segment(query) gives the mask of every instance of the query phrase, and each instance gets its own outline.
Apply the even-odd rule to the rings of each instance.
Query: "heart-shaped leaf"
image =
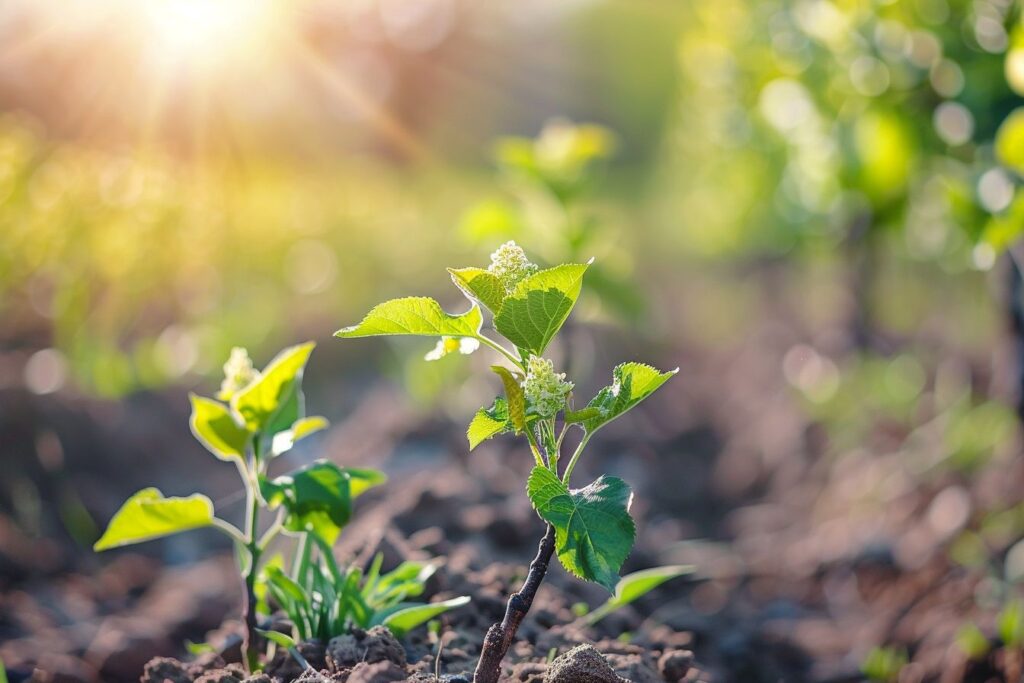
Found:
[[[505,298],[501,308],[494,320],[495,329],[527,354],[541,355],[551,340],[567,319],[580,294],[584,274],[589,264],[565,264],[537,272],[518,283],[515,290]]]
[[[618,572],[632,548],[635,536],[635,526],[628,512],[632,496],[629,487],[621,479],[603,476],[584,488],[569,490],[558,477],[547,468],[538,466],[533,469],[528,480],[527,492],[534,507],[543,519],[554,526],[556,533],[556,552],[564,568],[577,577],[596,582],[612,593],[619,580]]]

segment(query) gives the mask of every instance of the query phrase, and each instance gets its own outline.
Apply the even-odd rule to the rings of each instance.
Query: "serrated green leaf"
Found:
[[[447,314],[436,300],[426,297],[408,297],[388,301],[375,306],[359,324],[339,330],[335,333],[335,337],[346,338],[397,335],[467,337],[477,337],[482,324],[482,315],[479,306],[474,305],[464,313],[456,315]]]
[[[210,499],[200,493],[189,496],[165,498],[157,488],[145,488],[128,499],[114,516],[103,535],[94,545],[94,550],[100,551],[150,540],[185,531],[213,525],[214,508]]]
[[[399,639],[413,629],[427,622],[437,616],[450,610],[464,605],[470,602],[470,596],[461,596],[459,597],[434,603],[426,604],[411,605],[394,612],[381,621],[382,625],[386,626]]]
[[[586,420],[582,423],[587,431],[591,433],[627,412],[658,389],[670,378],[678,372],[678,368],[667,372],[661,372],[646,364],[631,362],[621,364],[613,370],[613,383],[599,391],[597,395],[587,404],[587,409],[596,409],[599,414]]]
[[[507,407],[510,421],[516,433],[522,433],[526,428],[526,408],[525,397],[519,380],[507,367],[496,365],[491,367],[492,371],[500,376],[505,390]]]
[[[562,326],[573,308],[580,294],[584,274],[589,264],[565,264],[537,272],[519,282],[514,291],[505,298],[500,311],[494,318],[494,327],[518,348],[532,354],[541,355],[554,336]]]
[[[506,293],[504,286],[499,278],[492,273],[485,269],[472,267],[457,269],[447,269],[453,281],[466,296],[488,308],[491,312],[496,314],[501,309]]]
[[[222,403],[190,393],[190,399],[192,410],[190,422],[191,431],[197,440],[219,459],[244,461],[246,449],[251,433],[243,426],[238,423],[229,408]]]
[[[688,565],[673,565],[653,568],[632,573],[622,577],[616,585],[613,596],[601,606],[591,613],[586,620],[586,624],[593,625],[614,611],[633,602],[652,590],[669,580],[693,572],[695,567]]]
[[[312,434],[327,428],[330,424],[325,418],[318,416],[301,418],[294,423],[290,429],[278,433],[273,436],[271,451],[272,455],[277,456],[291,449],[295,443]]]
[[[509,416],[508,404],[506,400],[500,397],[495,399],[491,407],[478,409],[467,430],[467,436],[471,452],[481,443],[499,434],[513,429]]]
[[[575,576],[598,583],[612,593],[619,579],[618,571],[631,550],[635,536],[635,526],[628,512],[632,495],[628,486],[621,479],[603,476],[584,488],[569,490],[550,469],[538,466],[533,469],[528,480],[527,490],[532,504],[542,518],[554,526],[556,534],[556,552],[564,568]]]
[[[315,344],[310,342],[283,349],[268,365],[257,379],[231,397],[231,407],[242,417],[250,432],[260,432],[267,441],[266,448],[275,434],[288,429],[302,416],[301,381],[302,373]]]
[[[321,460],[301,468],[292,473],[270,480],[260,477],[261,494],[272,509],[283,505],[287,512],[283,526],[291,532],[307,532],[315,535],[328,545],[332,545],[343,527],[347,524],[351,516],[351,499],[350,475],[336,464]]]

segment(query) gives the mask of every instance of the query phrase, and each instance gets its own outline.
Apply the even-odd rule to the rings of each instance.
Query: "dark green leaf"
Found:
[[[527,488],[530,499],[540,516],[556,528],[556,551],[563,566],[571,573],[581,578],[599,583],[612,593],[619,579],[618,571],[631,550],[635,536],[635,527],[628,511],[631,500],[631,490],[621,479],[603,476],[583,489],[570,490],[547,468],[535,467],[530,475]]]
[[[284,525],[287,530],[295,532],[308,532],[315,535],[328,545],[333,544],[342,528],[346,525],[351,515],[351,489],[349,473],[333,463],[321,460],[270,481],[261,477],[260,484],[261,493],[272,509],[283,505],[287,511]]]

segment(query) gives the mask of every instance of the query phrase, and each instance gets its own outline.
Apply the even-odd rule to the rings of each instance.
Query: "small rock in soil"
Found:
[[[291,681],[300,677],[304,673],[304,668],[285,648],[279,648],[266,668],[266,673],[283,681]],[[316,670],[326,668],[325,649],[322,643],[316,640],[307,640],[299,643],[296,648],[301,656]]]
[[[259,673],[244,679],[242,683],[275,683],[274,679],[273,679],[268,675],[264,673]]]
[[[241,683],[244,678],[246,678],[246,674],[239,668],[232,666],[228,668],[210,670],[199,677],[195,679],[195,683]]]
[[[398,665],[391,661],[381,661],[374,663],[361,663],[354,667],[349,675],[347,683],[393,683],[399,681],[406,681],[408,677],[404,667]]]
[[[141,678],[141,683],[192,683],[194,677],[188,672],[186,665],[173,658],[155,657],[145,664],[143,674]]]
[[[676,683],[684,678],[692,666],[693,660],[693,653],[687,650],[675,650],[664,653],[661,657],[658,664],[662,677],[669,683]]]
[[[662,677],[650,666],[646,663],[643,655],[635,654],[611,654],[606,656],[607,661],[618,675],[634,683],[662,683]]]
[[[580,645],[558,657],[552,663],[547,673],[546,683],[579,683],[583,681],[590,683],[629,683],[615,673],[608,661],[591,645]]]
[[[193,678],[197,678],[208,671],[216,669],[222,669],[227,667],[225,660],[218,654],[214,652],[209,652],[201,655],[192,662],[186,665],[189,673]]]
[[[523,683],[543,683],[546,674],[548,670],[548,666],[544,663],[532,662],[525,662],[514,666],[510,678],[514,681],[519,681]]]
[[[351,633],[333,638],[328,644],[326,654],[328,667],[336,671],[364,662],[372,664],[387,661],[404,668],[406,664],[406,653],[402,646],[386,627],[376,626],[367,631],[355,628]]]

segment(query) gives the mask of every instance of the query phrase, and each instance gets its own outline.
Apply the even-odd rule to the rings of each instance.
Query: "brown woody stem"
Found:
[[[520,590],[509,597],[503,621],[492,625],[486,634],[474,676],[474,683],[498,683],[501,672],[501,663],[510,648],[520,625],[530,609],[536,594],[546,574],[555,546],[555,531],[553,526],[548,525],[544,536],[539,545],[537,555],[531,563],[527,576]]]

